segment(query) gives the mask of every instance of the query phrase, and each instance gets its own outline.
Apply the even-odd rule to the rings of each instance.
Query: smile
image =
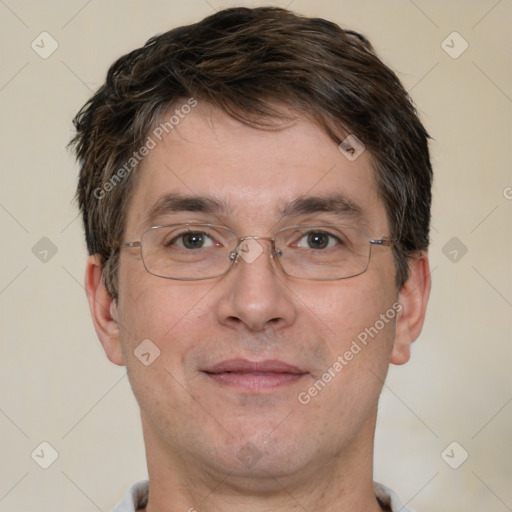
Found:
[[[296,383],[309,373],[294,366],[277,360],[270,360],[259,362],[242,359],[232,359],[220,363],[203,371],[206,375],[220,385],[233,387],[244,391],[255,392],[271,391],[282,387],[291,385]]]

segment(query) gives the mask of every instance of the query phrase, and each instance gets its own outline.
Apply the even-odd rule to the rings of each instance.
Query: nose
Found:
[[[296,307],[292,299],[293,294],[286,285],[284,275],[273,260],[272,239],[252,237],[246,237],[241,243],[235,255],[236,261],[229,273],[223,277],[223,282],[219,284],[222,290],[222,294],[217,304],[217,315],[220,323],[229,327],[239,329],[244,328],[254,332],[263,331],[269,328],[278,329],[294,324],[296,314]]]

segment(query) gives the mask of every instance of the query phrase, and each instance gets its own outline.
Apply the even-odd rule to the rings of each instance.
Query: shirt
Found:
[[[144,508],[147,504],[149,489],[149,480],[141,480],[130,487],[119,504],[111,512],[135,512],[139,509]],[[383,485],[375,482],[374,487],[377,499],[382,506],[387,507],[393,512],[413,512],[408,508],[404,507],[394,492]]]

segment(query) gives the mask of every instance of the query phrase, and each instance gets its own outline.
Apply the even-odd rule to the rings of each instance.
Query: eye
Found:
[[[340,243],[339,238],[327,232],[319,231],[312,231],[303,235],[297,243],[298,247],[313,249],[323,249],[330,248]]]
[[[197,232],[189,231],[179,235],[164,244],[166,247],[170,247],[174,245],[182,249],[199,249],[207,247],[214,247],[220,245],[211,238],[207,233],[203,232]]]

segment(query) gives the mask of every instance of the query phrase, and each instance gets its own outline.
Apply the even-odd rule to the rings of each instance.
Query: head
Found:
[[[360,34],[342,29],[327,20],[301,17],[279,8],[237,8],[222,11],[193,25],[177,28],[149,40],[146,45],[122,57],[111,66],[105,83],[80,111],[74,121],[77,133],[73,143],[82,168],[77,195],[83,218],[89,254],[101,254],[105,282],[111,294],[117,299],[118,287],[119,241],[123,236],[127,206],[136,181],[140,158],[139,148],[144,147],[148,135],[161,123],[163,114],[182,98],[202,101],[219,108],[240,121],[264,129],[273,129],[276,122],[298,114],[315,121],[338,145],[350,133],[363,142],[371,158],[374,177],[390,223],[390,236],[398,242],[394,247],[397,288],[401,288],[407,277],[409,256],[428,248],[432,173],[429,156],[427,134],[408,95],[395,75],[376,55],[369,41]]]
[[[429,286],[426,252],[428,248],[432,174],[426,133],[408,95],[393,72],[378,57],[365,37],[324,20],[302,17],[279,8],[236,8],[219,12],[195,24],[175,29],[150,39],[146,45],[118,59],[110,69],[105,83],[77,114],[74,145],[81,168],[77,194],[90,255],[86,283],[97,332],[111,361],[126,365],[143,414],[148,443],[160,444],[177,457],[230,469],[236,454],[223,452],[235,436],[236,451],[252,445],[269,460],[265,470],[284,471],[272,454],[287,455],[298,444],[304,447],[303,461],[294,461],[295,467],[346,447],[363,432],[366,439],[373,427],[377,400],[389,362],[404,363],[409,355],[409,346],[421,330]],[[291,225],[281,217],[283,207],[303,198],[325,199],[335,194],[361,210],[363,219],[345,221],[375,237],[393,240],[391,247],[375,247],[367,271],[350,279],[326,281],[298,280],[283,274],[269,256],[270,245],[262,240],[263,256],[250,263],[240,261],[224,276],[202,281],[177,281],[154,276],[145,270],[137,250],[120,245],[139,239],[162,196],[189,196],[187,206],[151,218],[155,223],[206,222],[225,225],[238,234],[272,237],[278,229]],[[239,393],[204,372],[226,358],[283,360],[303,371],[303,376],[280,393]],[[326,202],[317,201],[318,211],[293,217],[294,224],[334,222]],[[162,355],[146,368],[133,354],[144,339],[150,339]],[[331,383],[306,405],[296,398],[310,388],[331,368]],[[337,357],[351,350],[354,356],[340,370],[332,369]],[[269,438],[285,414],[297,412],[299,421],[283,425]],[[207,213],[200,201],[213,198],[224,207]],[[305,442],[306,428],[324,432],[324,439]],[[373,326],[377,332],[364,345],[352,343]],[[362,142],[355,150],[356,159],[347,158],[347,145]],[[192,441],[202,434],[205,443],[192,450]],[[347,425],[343,434],[335,433],[340,421]]]

